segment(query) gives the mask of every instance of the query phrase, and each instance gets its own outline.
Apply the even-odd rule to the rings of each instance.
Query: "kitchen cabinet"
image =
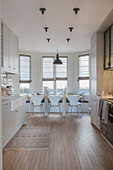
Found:
[[[12,106],[11,102],[12,102],[11,100],[2,104],[2,147],[6,147],[5,146],[11,139],[21,127],[25,122],[26,124],[26,113],[25,108],[26,110],[25,105],[25,97],[21,97],[22,101],[22,105],[20,106],[15,110],[11,111],[12,110],[11,107],[12,107],[11,104]]]
[[[10,122],[10,118],[11,114],[10,109],[11,103],[9,102],[2,105],[2,114],[3,112],[2,119],[2,135],[3,133],[2,137],[2,141],[3,145],[6,145],[7,141],[8,143],[10,139],[10,126],[11,126]]]
[[[21,117],[21,125],[25,124],[26,122],[26,97],[23,96],[22,99],[22,106],[21,110],[22,108]]]
[[[104,36],[104,69],[106,69],[113,70],[113,25],[112,25],[105,31]]]
[[[10,32],[10,40],[9,44],[10,48],[9,61],[9,69],[13,71],[13,37],[14,37],[11,31]]]
[[[6,25],[3,25],[3,42],[4,40],[3,47],[4,52],[3,55],[3,60],[4,58],[3,63],[3,68],[7,70],[9,69],[9,53],[10,55],[9,46],[9,42],[10,36],[9,38],[10,35],[9,30]]]
[[[21,114],[22,110],[22,106],[21,108],[19,108],[15,111],[16,119],[15,118],[16,124],[16,131],[18,131],[22,125],[21,122],[21,118],[22,112]]]
[[[91,123],[95,125],[99,130],[100,128],[100,117],[98,117],[98,115],[99,103],[100,97],[98,96],[92,96],[91,99]]]
[[[90,99],[91,115],[91,123],[95,125],[99,130],[100,128],[100,120],[98,116],[98,107],[99,95],[101,95],[102,91],[103,78],[102,74],[103,76],[103,62],[104,64],[103,59],[105,58],[101,57],[104,55],[104,50],[103,52],[104,46],[104,38],[103,33],[96,33],[92,36],[91,41],[91,53],[90,66],[91,64],[90,71],[90,89],[91,87],[90,94]]]
[[[2,65],[2,72],[13,74],[18,74],[18,66],[19,60],[18,45],[18,38],[16,36],[8,27],[3,21],[1,25],[2,30],[1,34],[2,36],[1,43],[2,41],[1,48],[2,63],[1,67]]]
[[[15,135],[16,131],[16,123],[15,119],[16,121],[16,116],[15,111],[11,111],[10,115],[11,113],[10,118],[11,118],[10,121],[10,138],[11,138]],[[5,135],[4,133],[3,135]],[[5,127],[5,124],[4,125]],[[6,142],[7,142],[7,141],[6,140]]]
[[[13,35],[13,68],[14,72],[18,74],[19,66],[19,59],[18,46],[18,38],[17,37]]]

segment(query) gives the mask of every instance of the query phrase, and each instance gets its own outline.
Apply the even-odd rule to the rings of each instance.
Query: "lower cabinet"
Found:
[[[21,122],[21,117],[22,113],[20,112],[22,112],[22,108],[20,108],[16,110],[15,113],[16,117],[15,115],[16,127],[16,131],[18,131],[22,125]]]
[[[10,109],[11,105],[10,101],[9,103],[3,104],[2,107],[2,114],[3,112],[2,117],[2,146],[4,147],[10,139],[11,134],[10,131],[11,122],[10,121],[10,117],[11,113],[9,109]]]
[[[25,103],[22,104],[22,106],[14,111],[11,111],[11,102],[7,102],[9,103],[2,104],[2,147],[4,147],[11,139],[15,134],[21,127],[26,121],[26,114],[25,107]]]
[[[91,123],[95,125],[99,130],[100,128],[100,118],[98,116],[99,100],[101,98],[98,96],[91,96],[90,102],[91,102],[90,106],[91,104]]]
[[[16,116],[15,111],[11,111],[10,120],[10,136],[11,138],[15,135],[16,131],[16,120],[15,122]],[[4,125],[5,127],[5,124]],[[3,135],[4,137],[4,134]]]

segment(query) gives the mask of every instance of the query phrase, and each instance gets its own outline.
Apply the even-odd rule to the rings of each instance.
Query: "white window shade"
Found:
[[[78,76],[79,84],[79,92],[86,94],[89,94],[89,55],[85,55],[83,56],[79,56],[79,78]]]
[[[25,55],[20,55],[20,83],[30,83],[31,81],[31,57],[26,55],[24,56]]]
[[[61,64],[57,65],[56,66],[56,80],[67,80],[67,57],[64,57],[59,59],[61,60],[63,64],[59,65]]]
[[[49,90],[53,90],[52,95],[53,93],[55,94],[59,94],[59,91],[62,92],[62,90],[67,84],[67,62],[68,58],[64,56],[60,57],[60,61],[61,59],[63,64],[59,65],[61,64],[57,65],[53,64],[53,63],[56,58],[56,57],[49,56],[45,56],[41,59],[43,59],[43,78],[42,76],[43,87],[45,86],[49,88]]]
[[[49,80],[47,79],[52,80],[53,80],[54,76],[53,78],[54,75],[53,74],[53,57],[48,58],[50,57],[47,58],[43,57],[43,82],[44,80],[47,81]]]
[[[89,77],[89,55],[85,55],[87,56],[80,56],[79,59],[79,77]]]

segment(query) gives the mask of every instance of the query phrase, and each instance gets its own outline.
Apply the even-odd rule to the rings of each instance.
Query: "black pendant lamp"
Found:
[[[57,48],[57,53],[56,58],[53,63],[54,64],[63,64],[61,60],[59,58],[58,50]]]

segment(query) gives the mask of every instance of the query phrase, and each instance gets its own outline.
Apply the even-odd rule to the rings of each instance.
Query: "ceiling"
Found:
[[[2,18],[6,23],[19,38],[19,47],[21,51],[40,52],[56,52],[56,48],[58,48],[60,52],[74,52],[90,50],[90,40],[92,35],[112,9],[113,7],[113,0],[9,0],[2,0]],[[38,8],[45,7],[46,11],[44,15],[42,15]],[[79,7],[80,11],[77,15],[73,12],[73,8]],[[71,34],[67,28],[71,26],[75,28]],[[47,25],[49,27],[49,31],[46,33],[43,28]],[[69,43],[66,42],[66,37],[71,39]],[[46,37],[51,39],[50,43],[47,42]]]

